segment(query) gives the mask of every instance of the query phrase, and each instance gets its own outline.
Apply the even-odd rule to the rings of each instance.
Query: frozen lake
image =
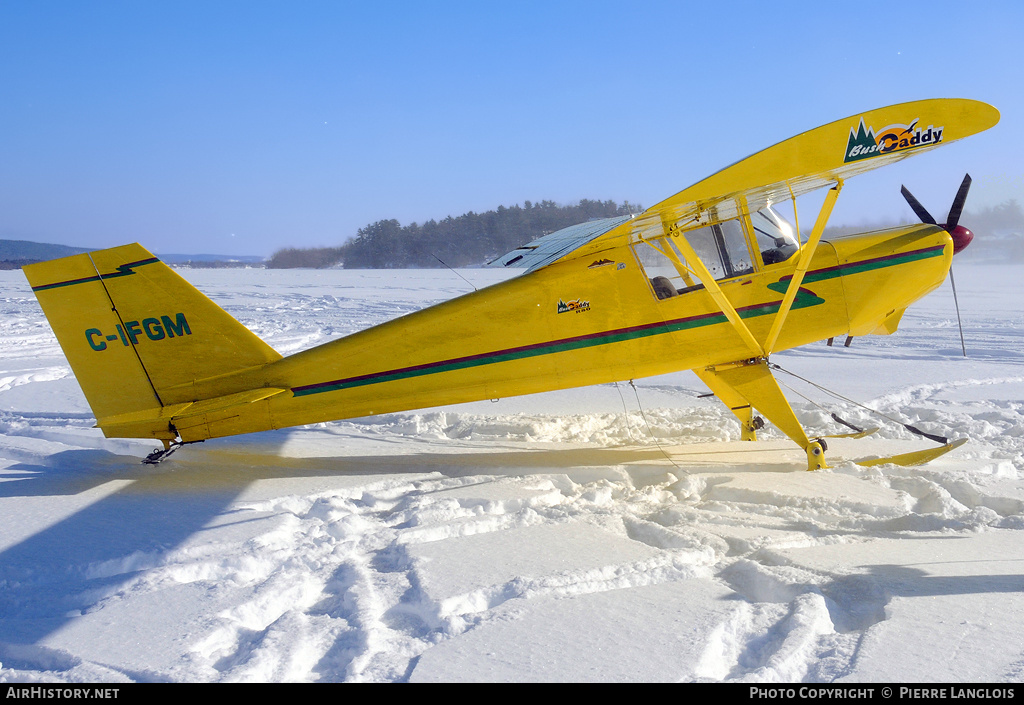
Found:
[[[742,443],[734,417],[688,372],[627,383],[310,426],[190,445],[158,467],[138,463],[154,444],[104,439],[25,280],[18,270],[0,276],[0,682],[291,681],[481,681],[1020,682],[1024,673],[1024,321],[1022,266],[957,264],[955,269],[968,353],[962,358],[949,283],[909,310],[896,336],[856,339],[850,348],[819,344],[773,356],[779,365],[885,414],[970,443],[924,468],[864,467],[843,460],[925,448],[931,444],[859,407],[843,405],[785,374],[793,406],[811,434],[841,433],[825,412],[834,410],[857,425],[882,427],[874,437],[830,443],[831,470],[807,473],[801,450],[770,427],[756,444]],[[468,291],[467,283],[447,270],[383,271],[178,270],[283,355],[296,352]],[[508,275],[490,270],[459,270],[478,287]]]

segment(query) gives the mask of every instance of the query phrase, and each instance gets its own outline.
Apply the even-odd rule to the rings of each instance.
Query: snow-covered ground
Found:
[[[886,421],[874,438],[830,443],[831,470],[807,473],[801,451],[770,427],[756,444],[740,442],[737,422],[689,373],[573,391],[317,425],[189,446],[158,467],[138,463],[154,444],[103,438],[20,271],[0,275],[0,682],[259,681],[482,681],[1018,682],[1024,670],[1024,267],[958,263],[956,274],[969,357],[962,359],[949,284],[909,311],[897,336],[855,340],[851,348],[821,344],[775,356],[778,364],[886,414],[970,443],[925,467],[862,467],[842,459],[891,454],[933,445]],[[282,353],[294,352],[466,291],[467,284],[448,271],[326,271],[186,270],[181,273]],[[839,406],[799,380],[780,374],[781,380],[859,426],[880,421],[859,407]],[[841,433],[826,412],[792,393],[794,407],[812,433]],[[461,271],[479,285],[505,274],[486,270]]]

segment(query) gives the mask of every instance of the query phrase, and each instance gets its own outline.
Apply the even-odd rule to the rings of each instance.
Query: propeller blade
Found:
[[[968,230],[958,225],[972,180],[966,173],[952,204],[946,222],[941,227],[949,233],[953,241],[954,247],[954,254],[960,251],[970,243],[974,235]],[[910,192],[905,186],[901,186],[901,193],[920,220],[927,224],[938,225],[934,219],[924,207]],[[949,272],[961,341],[962,354],[966,357],[966,350],[953,271],[951,266]]]
[[[910,192],[905,186],[901,186],[901,192],[904,197],[912,209],[921,221],[928,224],[937,225],[936,221],[924,207]]]
[[[955,197],[944,227],[947,231],[951,231],[955,229],[961,216],[966,198],[972,182],[970,175],[966,174],[964,179]]]

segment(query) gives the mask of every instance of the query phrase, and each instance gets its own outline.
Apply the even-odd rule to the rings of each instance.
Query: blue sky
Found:
[[[967,210],[1024,196],[1024,74],[1018,44],[1024,28],[1024,2],[852,3],[839,10],[824,2],[364,2],[94,1],[0,0],[0,238],[102,247],[137,241],[157,252],[268,254],[283,246],[337,245],[371,222],[394,217],[404,224],[545,198],[566,204],[586,197],[653,204],[747,155],[813,127],[872,108],[922,98],[961,97],[988,101],[1002,112],[1001,124],[989,132],[853,180],[845,188],[832,222],[855,224],[914,217],[898,193],[902,182],[941,220],[965,171],[975,179]]]

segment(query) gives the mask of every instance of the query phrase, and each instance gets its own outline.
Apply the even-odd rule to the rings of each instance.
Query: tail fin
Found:
[[[141,246],[133,244],[25,266],[24,271],[101,427],[106,419],[130,415],[151,420],[132,435],[173,440],[175,432],[165,420],[162,429],[151,421],[167,416],[160,413],[163,407],[194,401],[188,391],[195,381],[264,365],[282,358],[279,354]]]

